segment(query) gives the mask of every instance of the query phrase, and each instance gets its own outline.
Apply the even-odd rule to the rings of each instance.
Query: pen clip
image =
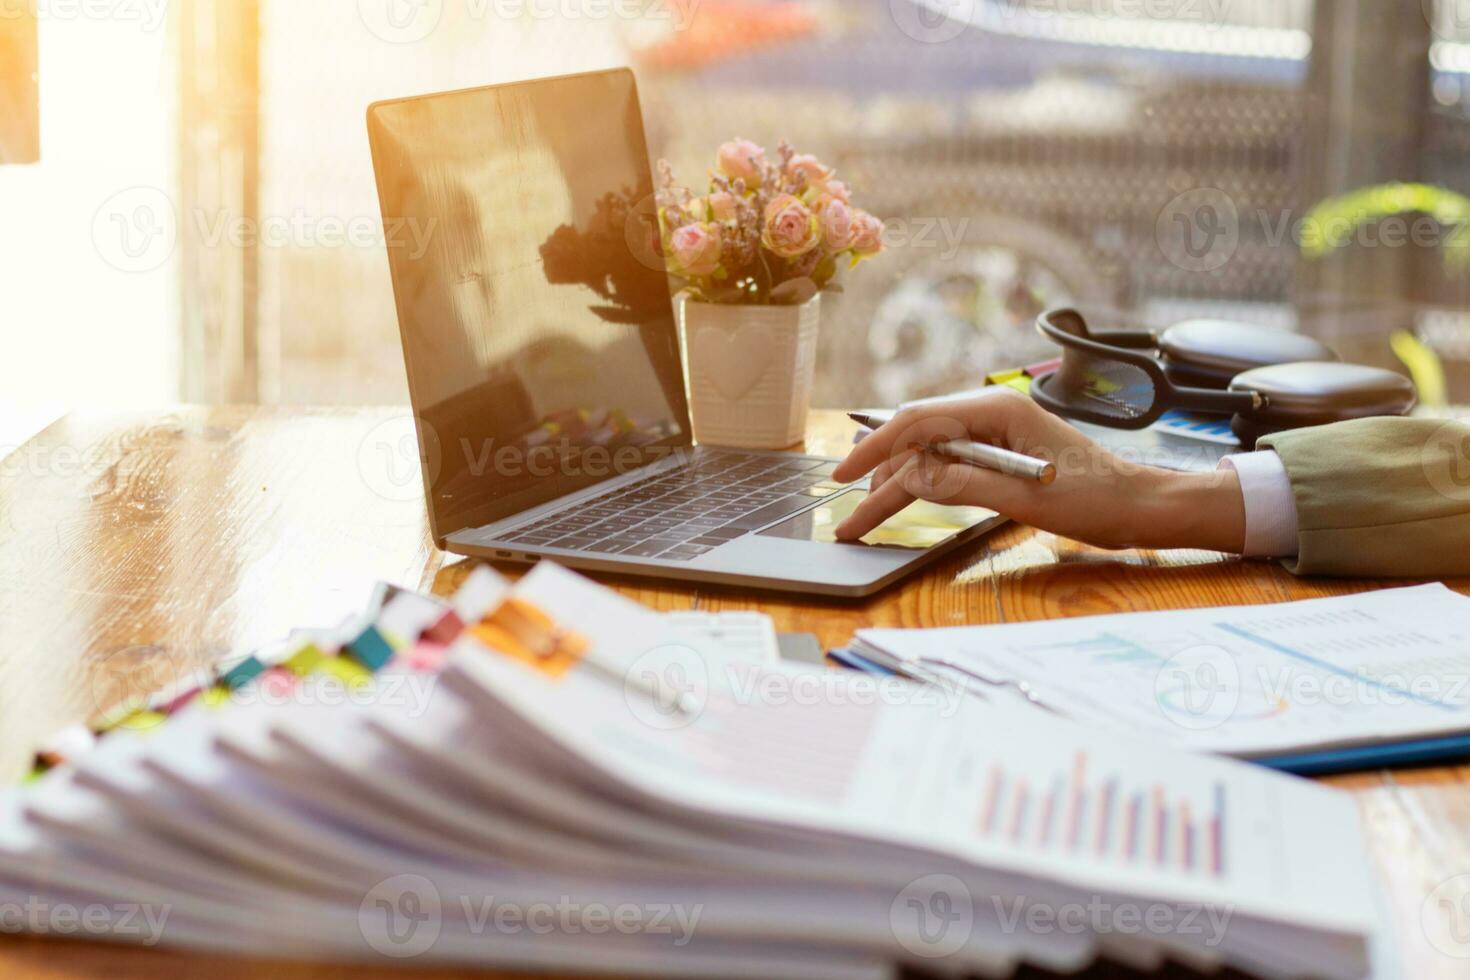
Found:
[[[1061,714],[1043,699],[1037,689],[1026,681],[1008,680],[999,680],[982,675],[973,669],[947,658],[926,656],[918,658],[923,664],[950,670],[994,688],[1009,688],[1014,690],[1030,703],[1037,707],[1055,714]]]

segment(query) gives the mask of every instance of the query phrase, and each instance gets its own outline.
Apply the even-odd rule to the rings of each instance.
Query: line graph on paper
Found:
[[[989,680],[1025,687],[1035,701],[1071,717],[1160,736],[1203,750],[1257,755],[1355,739],[1423,736],[1470,729],[1470,623],[1460,596],[1424,593],[1412,597],[1375,594],[1305,604],[1104,617],[1010,626],[965,634],[961,658]],[[1415,615],[1415,598],[1427,606]]]
[[[1191,630],[1163,635],[1142,636],[1106,629],[1047,642],[1000,644],[983,652],[970,652],[968,660],[986,665],[981,672],[996,680],[1025,682],[1041,703],[1067,714],[1109,719],[1120,725],[1177,734],[1178,729],[1197,730],[1270,721],[1288,713],[1292,702],[1281,694],[1254,683],[1231,650],[1211,641],[1205,633]]]

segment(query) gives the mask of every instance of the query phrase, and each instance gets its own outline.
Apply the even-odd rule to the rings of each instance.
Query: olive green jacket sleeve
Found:
[[[1374,418],[1282,433],[1261,440],[1259,448],[1276,450],[1290,479],[1298,520],[1299,552],[1286,566],[1297,574],[1348,576],[1437,578],[1470,575],[1470,424],[1427,419]]]

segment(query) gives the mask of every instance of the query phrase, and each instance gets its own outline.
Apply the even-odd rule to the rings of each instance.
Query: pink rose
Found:
[[[732,180],[740,179],[745,181],[747,188],[757,188],[762,182],[765,161],[765,150],[753,141],[738,138],[722,145],[718,152],[718,165],[721,171]]]
[[[827,180],[821,187],[823,193],[846,203],[851,203],[850,189],[845,182],[837,180]]]
[[[709,209],[712,219],[718,222],[732,221],[737,220],[738,216],[737,202],[733,194],[726,192],[714,192],[708,198]]]
[[[867,256],[876,255],[883,251],[883,236],[885,229],[883,222],[866,211],[858,210],[853,217],[853,231],[851,247],[858,256]]]
[[[823,229],[824,243],[828,251],[835,253],[844,251],[851,247],[854,235],[854,211],[846,202],[836,198],[825,198],[818,204],[817,213]]]
[[[719,267],[722,249],[722,235],[718,225],[706,223],[696,223],[683,226],[673,231],[669,242],[676,272],[691,277],[712,275]]]
[[[815,156],[808,154],[800,154],[792,157],[789,166],[790,173],[803,175],[807,178],[808,186],[815,187],[824,183],[832,177],[833,171],[818,160]]]
[[[771,201],[765,210],[762,242],[767,249],[782,258],[793,259],[806,254],[818,245],[821,239],[821,227],[817,218],[809,208],[793,195],[784,194]]]

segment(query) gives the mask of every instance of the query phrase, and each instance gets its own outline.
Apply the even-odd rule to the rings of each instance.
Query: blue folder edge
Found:
[[[845,648],[827,651],[827,658],[839,666],[849,669],[882,677],[891,676],[896,676],[894,672],[875,663]]]
[[[1257,758],[1246,760],[1270,768],[1297,775],[1323,775],[1392,767],[1402,767],[1463,759],[1470,755],[1470,734],[1448,736]]]
[[[1470,758],[1470,733],[1456,735],[1334,749],[1249,758],[1244,760],[1271,769],[1299,776],[1318,776],[1385,768],[1405,767]],[[879,676],[894,676],[893,672],[845,648],[828,651],[827,658],[839,666]]]

